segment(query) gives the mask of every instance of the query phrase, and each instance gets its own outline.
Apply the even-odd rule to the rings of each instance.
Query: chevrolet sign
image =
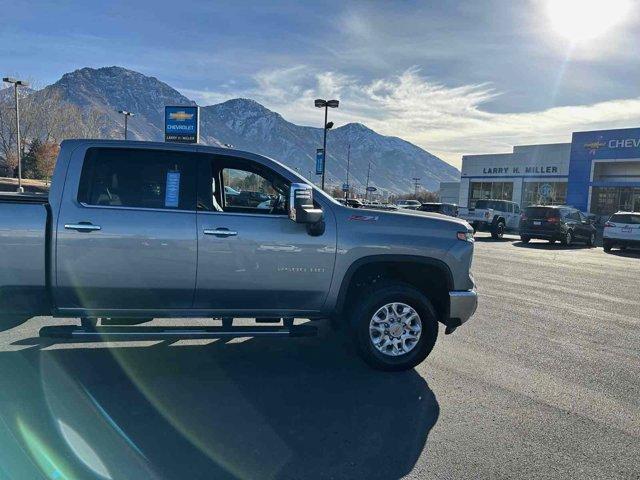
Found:
[[[199,140],[199,107],[195,106],[165,106],[165,142],[191,143],[197,143]]]

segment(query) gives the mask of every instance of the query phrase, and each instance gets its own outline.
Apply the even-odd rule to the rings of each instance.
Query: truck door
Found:
[[[287,209],[290,181],[260,163],[239,158],[211,156],[202,165],[198,178],[207,179],[199,184],[197,224],[199,242],[198,275],[194,307],[205,309],[244,309],[252,311],[285,310],[317,311],[322,307],[331,283],[336,250],[336,229],[330,208],[325,208],[325,230],[321,235],[310,235],[305,225],[295,223],[288,218]]]
[[[73,154],[65,186],[57,227],[55,300],[58,308],[106,309],[111,311],[115,309],[186,309],[192,306],[195,285],[197,249],[196,230],[196,153],[150,149],[101,147],[78,150]]]

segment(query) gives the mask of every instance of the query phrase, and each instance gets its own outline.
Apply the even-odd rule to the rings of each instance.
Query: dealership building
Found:
[[[640,128],[622,129],[573,133],[571,143],[515,146],[510,153],[463,156],[457,203],[463,207],[473,207],[478,199],[502,199],[516,201],[523,207],[533,204],[571,205],[583,211],[599,215],[608,215],[619,210],[640,211]],[[449,198],[455,198],[451,184],[441,186]]]

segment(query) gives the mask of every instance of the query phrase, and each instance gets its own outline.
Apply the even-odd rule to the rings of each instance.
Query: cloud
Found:
[[[331,118],[338,126],[348,122],[361,122],[383,134],[401,137],[439,156],[455,166],[460,166],[462,154],[509,152],[514,144],[569,142],[573,131],[607,128],[627,127],[640,122],[640,98],[612,100],[586,105],[553,107],[545,110],[520,113],[495,113],[488,111],[486,104],[501,94],[487,84],[475,84],[450,87],[431,80],[414,67],[397,75],[365,81],[352,76],[334,72],[319,72],[308,66],[300,65],[291,68],[262,71],[254,76],[252,85],[246,88],[212,92],[205,91],[181,90],[188,96],[203,104],[209,104],[240,96],[254,99],[293,122],[311,125],[321,125],[322,118],[312,101],[317,97],[336,98],[341,101],[339,109],[331,111]]]

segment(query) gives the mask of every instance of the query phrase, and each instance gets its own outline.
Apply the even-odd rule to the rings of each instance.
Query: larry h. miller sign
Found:
[[[190,143],[199,143],[199,107],[195,106],[165,106],[165,142]]]

